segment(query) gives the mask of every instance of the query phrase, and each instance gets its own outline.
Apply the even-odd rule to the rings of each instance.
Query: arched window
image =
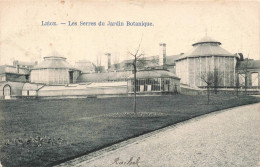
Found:
[[[11,95],[11,89],[10,85],[5,85],[3,88],[3,96],[5,99],[9,99]]]

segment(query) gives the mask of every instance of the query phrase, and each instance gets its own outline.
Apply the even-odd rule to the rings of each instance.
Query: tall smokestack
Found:
[[[16,65],[17,72],[18,74],[20,69],[19,64]]]
[[[111,54],[109,53],[104,54],[107,55],[108,61],[108,69],[112,68],[111,67]]]
[[[159,63],[159,65],[165,65],[166,63],[166,43],[160,43],[159,46],[162,46],[162,49],[160,48]]]

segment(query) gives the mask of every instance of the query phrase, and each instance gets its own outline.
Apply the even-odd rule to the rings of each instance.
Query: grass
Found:
[[[133,97],[97,99],[93,98],[89,99],[76,99],[28,100],[6,101],[0,101],[0,145],[1,149],[0,156],[0,161],[3,166],[50,166],[94,151],[118,142],[173,124],[201,115],[222,109],[251,103],[260,102],[260,98],[249,96],[242,96],[238,98],[233,96],[211,96],[211,105],[207,105],[207,96],[192,96],[179,95],[175,96],[165,96],[137,97],[137,111],[142,113],[141,116],[134,116],[130,113],[133,108]]]

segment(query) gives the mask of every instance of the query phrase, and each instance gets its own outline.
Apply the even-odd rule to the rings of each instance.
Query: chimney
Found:
[[[243,61],[244,59],[243,54],[242,53],[238,53],[240,61]]]
[[[111,67],[111,54],[109,53],[104,54],[107,55],[108,59],[108,69],[112,68]]]
[[[19,73],[19,65],[16,65],[17,73]]]
[[[160,43],[159,46],[162,46],[162,50],[160,49],[159,61],[159,65],[165,65],[166,63],[166,43]]]

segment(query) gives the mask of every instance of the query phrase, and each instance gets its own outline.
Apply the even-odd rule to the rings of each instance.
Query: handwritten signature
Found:
[[[118,156],[117,158],[115,158],[113,163],[111,165],[113,164],[118,165],[129,165],[127,166],[136,165],[138,167],[139,167],[140,157],[138,157],[138,158],[134,160],[134,158],[132,157],[128,160],[130,161],[125,161],[121,160]]]

